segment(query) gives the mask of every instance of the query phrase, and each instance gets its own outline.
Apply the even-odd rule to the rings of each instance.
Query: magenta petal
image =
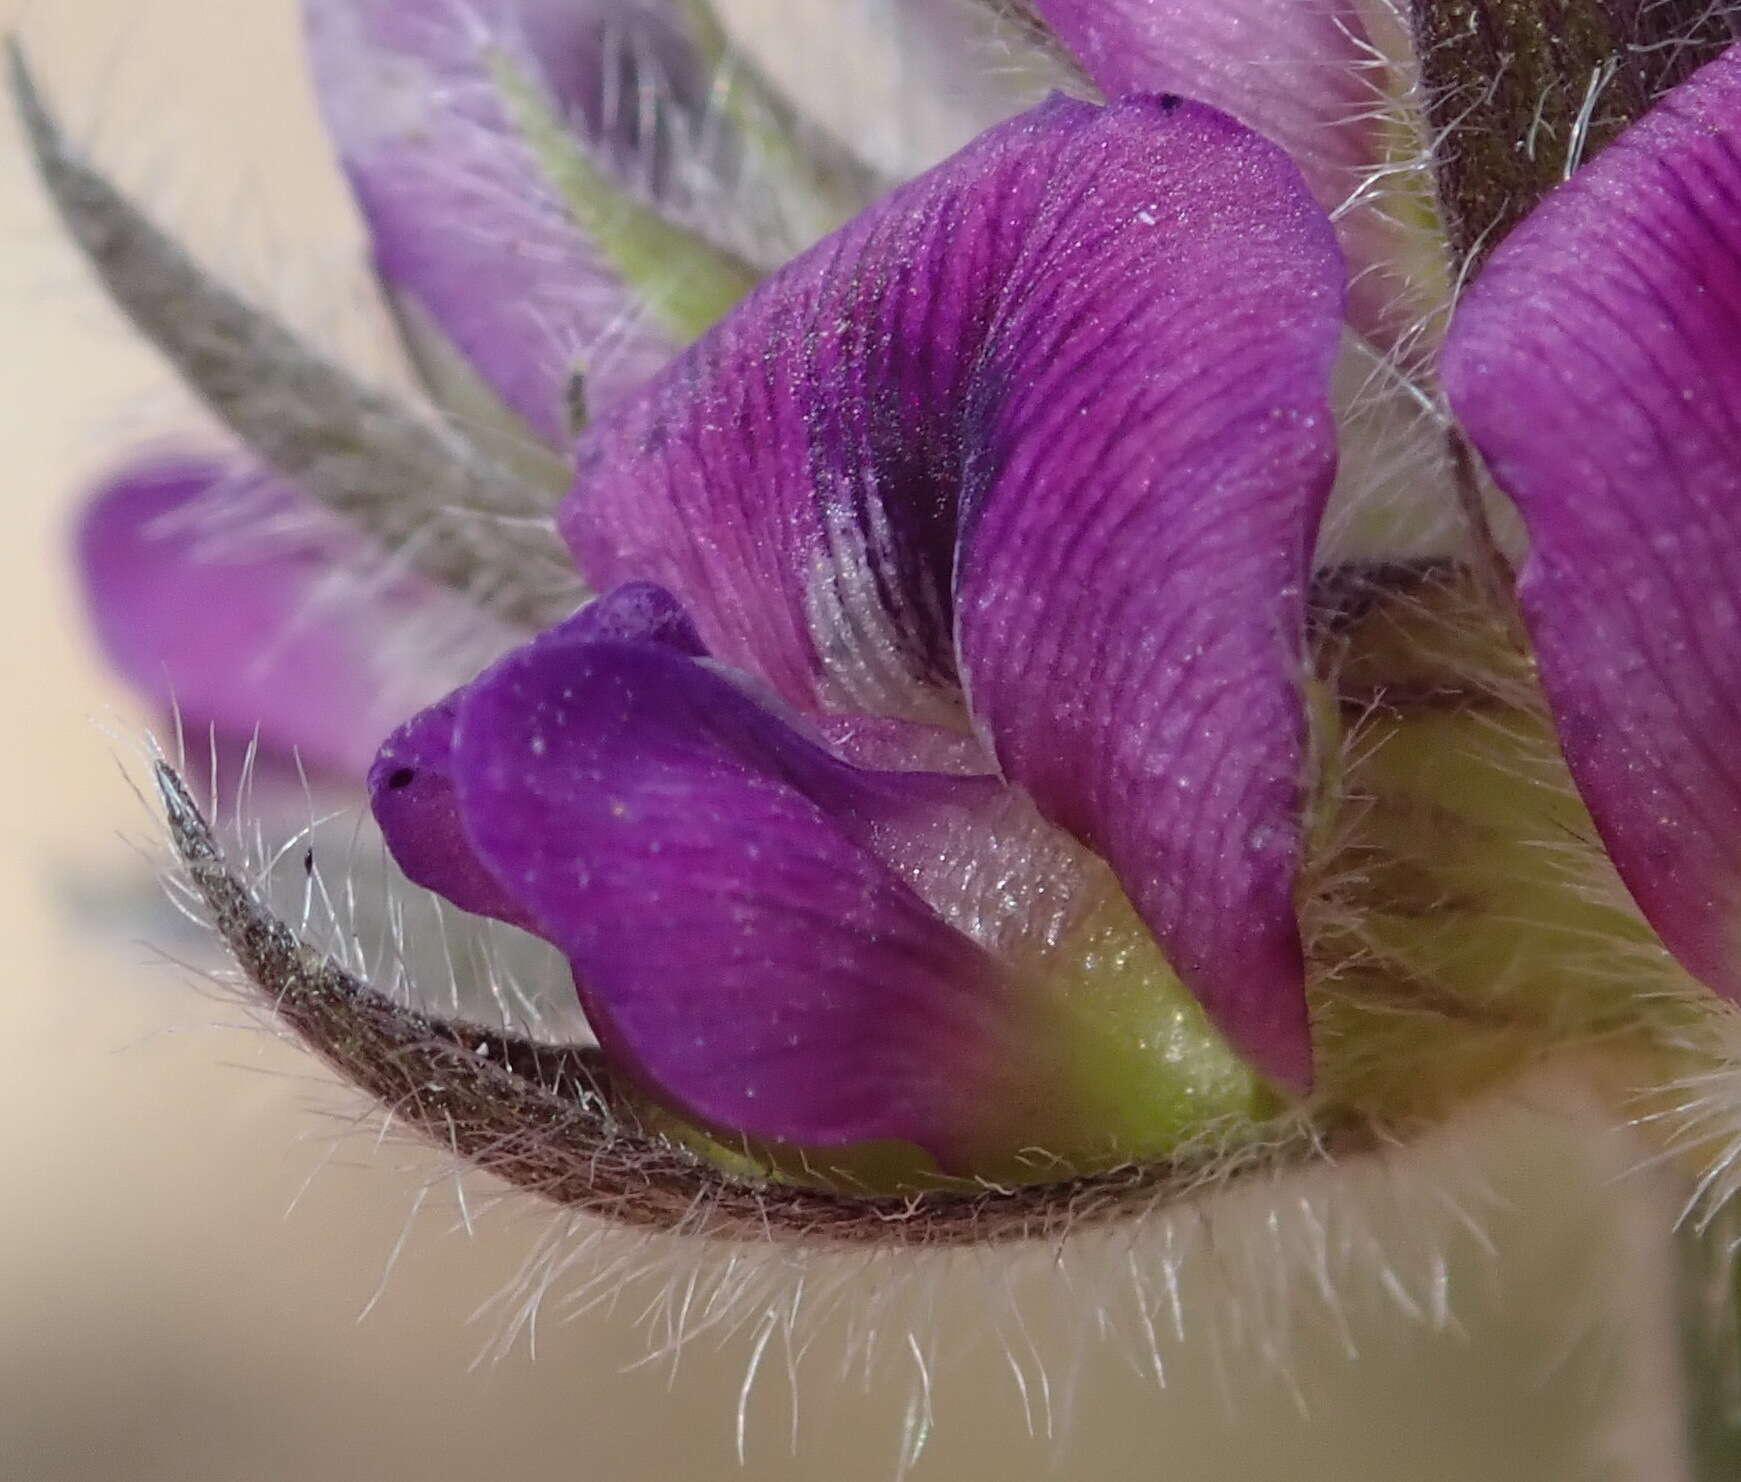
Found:
[[[1304,599],[1317,524],[1337,463],[1327,383],[1339,336],[1340,266],[1325,224],[1269,149],[1206,112],[1173,132],[1181,158],[1202,161],[1155,200],[1156,215],[1195,228],[1168,233],[1164,250],[1131,235],[1084,236],[1075,268],[1077,302],[1107,303],[1141,283],[1147,302],[1115,313],[1059,315],[1057,301],[1035,294],[1011,303],[985,349],[980,375],[1004,393],[982,411],[984,455],[970,468],[956,576],[958,648],[974,711],[1008,778],[1029,788],[1043,812],[1107,857],[1178,972],[1239,1047],[1266,1072],[1291,1085],[1310,1081],[1301,948],[1292,895],[1302,843]],[[1138,169],[1104,176],[1108,194],[1136,195]]]
[[[1372,163],[1374,87],[1361,68],[1372,56],[1358,6],[1346,0],[1032,0],[1033,6],[1108,96],[1171,90],[1218,107],[1282,146],[1306,173],[1326,206],[1341,203],[1360,170]]]
[[[396,863],[409,881],[437,893],[465,911],[503,921],[532,932],[537,925],[476,854],[459,813],[452,775],[452,755],[459,702],[464,690],[423,711],[393,733],[381,747],[368,774],[367,785],[372,811]]]
[[[394,627],[436,618],[443,601],[411,582],[364,584],[347,570],[351,539],[339,523],[263,475],[216,461],[162,458],[119,474],[97,490],[77,534],[83,583],[99,639],[108,659],[130,683],[164,709],[177,708],[192,741],[211,729],[224,743],[245,744],[257,735],[264,751],[360,779],[382,733],[419,695],[416,682],[390,673]]]
[[[1150,97],[1103,108],[1060,100],[997,129],[794,263],[580,446],[580,480],[563,513],[564,530],[594,580],[654,579],[677,593],[721,658],[763,675],[799,707],[933,717],[959,701],[958,628],[972,706],[1012,779],[1033,788],[1047,813],[1107,853],[1177,968],[1240,1047],[1281,1080],[1303,1082],[1308,1061],[1301,959],[1290,894],[1300,844],[1302,605],[1309,553],[1335,459],[1327,380],[1341,325],[1342,269],[1329,223],[1282,152],[1221,114],[1194,104]]]
[[[535,931],[536,923],[479,858],[459,813],[454,787],[452,755],[459,710],[470,690],[469,685],[422,711],[397,729],[381,746],[366,779],[371,808],[394,857],[408,879],[445,897],[461,909]],[[655,644],[694,658],[705,654],[689,618],[668,594],[648,584],[631,584],[591,603],[562,624],[533,640],[531,648],[600,641]]]
[[[989,957],[940,919],[871,849],[880,824],[953,788],[977,799],[976,785],[955,779],[858,772],[807,741],[721,676],[665,646],[552,641],[528,646],[487,674],[463,699],[453,766],[460,806],[480,857],[573,963],[588,1016],[602,1043],[658,1094],[707,1126],[821,1147],[889,1137],[919,1143],[950,1167],[969,1160],[976,1133],[1011,1111],[1005,1085],[1029,1057],[1013,992]]]
[[[1569,765],[1621,875],[1667,945],[1694,973],[1730,998],[1741,999],[1741,396],[1741,55],[1733,50],[1682,86],[1538,209],[1496,252],[1455,316],[1444,358],[1444,381],[1454,407],[1500,483],[1521,506],[1532,542],[1520,592]]]
[[[1303,171],[1324,209],[1338,212],[1382,168],[1385,143],[1378,107],[1387,84],[1357,5],[1349,0],[1030,0],[1035,8],[1108,96],[1161,91],[1178,93],[1221,109],[1282,146]],[[1389,300],[1399,288],[1382,269],[1391,234],[1375,214],[1358,208],[1341,217],[1343,244],[1355,273],[1356,321],[1362,328],[1379,329],[1396,313]]]
[[[490,67],[505,57],[582,128],[602,128],[606,111],[629,105],[606,96],[614,46],[626,43],[622,6],[601,0],[305,0],[311,55],[325,113],[370,228],[380,275],[395,291],[407,295],[473,363],[499,396],[554,446],[567,444],[571,376],[584,368],[587,402],[596,411],[639,383],[670,355],[672,344],[644,315],[567,210],[522,137],[513,129]]]

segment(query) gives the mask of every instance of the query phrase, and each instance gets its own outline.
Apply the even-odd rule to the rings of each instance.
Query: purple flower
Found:
[[[370,229],[378,273],[418,345],[440,336],[450,363],[456,350],[540,439],[559,449],[572,434],[581,377],[585,409],[601,411],[656,370],[684,338],[722,311],[755,280],[752,271],[722,253],[705,265],[650,262],[634,236],[667,229],[650,207],[699,210],[683,174],[701,143],[684,136],[707,83],[702,61],[662,7],[609,0],[427,0],[410,6],[375,0],[310,0],[306,7],[311,58],[328,122]],[[643,94],[663,100],[656,110],[640,106]]]
[[[1302,955],[1292,900],[1300,844],[1303,605],[1312,537],[1335,468],[1327,383],[1340,325],[1340,268],[1328,226],[1274,146],[1196,104],[1143,97],[1107,109],[1060,101],[1001,127],[779,273],[729,321],[582,440],[562,528],[595,587],[655,581],[694,619],[708,657],[631,635],[590,639],[588,615],[490,670],[442,713],[454,739],[445,774],[461,827],[448,857],[468,881],[483,866],[526,922],[566,951],[601,1039],[671,1101],[710,1126],[813,1146],[898,1137],[944,1155],[962,1145],[1018,1146],[1016,1114],[1065,1096],[1064,1069],[1035,1042],[1034,1016],[1056,1011],[1028,947],[998,948],[1028,910],[962,899],[960,832],[1031,801],[1044,818],[1108,861],[1174,968],[1256,1063],[1291,1085],[1309,1078]],[[1046,855],[1028,861],[1015,844],[1002,888],[1026,898],[1085,889]],[[372,773],[377,810],[404,863],[393,783],[404,779],[398,739]],[[855,767],[855,717],[880,719],[874,757]],[[419,852],[413,874],[447,894],[442,863]],[[935,770],[940,746],[969,769],[965,778]],[[955,855],[939,878],[924,851]],[[738,672],[774,690],[773,707]]]
[[[98,641],[115,670],[202,744],[208,734],[222,757],[238,760],[254,745],[287,769],[294,757],[315,774],[358,780],[367,772],[381,732],[409,707],[429,702],[514,642],[517,632],[411,573],[358,569],[367,556],[351,527],[250,463],[166,452],[130,465],[99,486],[82,515],[76,544]]]
[[[763,251],[791,223],[742,228],[743,182],[778,177],[818,222],[864,175],[804,165],[803,129],[757,85],[707,114],[717,35],[648,5],[310,0],[318,78],[392,298],[447,421],[422,421],[254,327],[213,364],[92,246],[114,289],[266,465],[254,521],[312,517],[312,540],[200,576],[200,545],[229,476],[209,462],[160,462],[115,481],[88,517],[84,553],[108,646],[138,684],[228,737],[262,736],[354,776],[389,678],[421,685],[367,773],[373,812],[404,875],[463,909],[541,936],[570,962],[613,1102],[720,1160],[731,1143],[774,1171],[785,1153],[903,1143],[951,1174],[1033,1178],[1036,1147],[1076,1172],[1169,1156],[1305,1097],[1319,1135],[1417,1126],[1484,1077],[1581,1035],[1656,1035],[1658,1015],[1706,1010],[1626,905],[1583,934],[1636,949],[1668,991],[1584,992],[1566,955],[1594,886],[1491,874],[1540,849],[1454,781],[1493,699],[1573,832],[1591,826],[1667,952],[1725,998],[1741,998],[1741,769],[1728,733],[1741,715],[1738,617],[1741,359],[1741,52],[1686,80],[1496,246],[1450,323],[1436,371],[1415,347],[1397,359],[1419,401],[1444,395],[1531,538],[1519,594],[1534,656],[1508,645],[1509,571],[1491,528],[1443,560],[1474,614],[1448,645],[1420,635],[1424,598],[1385,636],[1414,568],[1358,572],[1367,596],[1341,605],[1312,557],[1338,465],[1333,376],[1347,318],[1381,344],[1438,342],[1397,308],[1432,297],[1366,198],[1384,143],[1370,107],[1372,44],[1344,6],[1037,5],[1112,101],[1055,99],[998,126],[762,277]],[[295,955],[221,866],[180,785],[169,787],[178,844],[229,942],[264,983]],[[40,150],[75,231],[118,207],[36,121]],[[453,611],[459,676],[388,658],[383,639]],[[310,595],[362,547],[392,561],[341,619]],[[349,1074],[384,1095],[360,1030],[342,1044],[293,998],[286,1013]],[[1471,983],[1464,943],[1422,949],[1423,919],[1448,910],[1505,960]],[[476,1143],[522,1102],[466,1081]],[[270,374],[292,387],[295,430],[236,387]],[[1445,174],[1438,246],[1486,199]],[[1356,730],[1382,711],[1386,757],[1343,744],[1337,704]],[[1535,662],[1584,817],[1533,703]],[[1509,988],[1547,961],[1559,984],[1549,1007]],[[1576,924],[1514,922],[1512,886]],[[594,600],[548,572],[558,530]],[[623,109],[624,66],[667,113]],[[923,1165],[900,1152],[869,1181],[897,1186]],[[178,599],[196,584],[222,627]],[[1265,87],[1286,59],[1298,86]]]

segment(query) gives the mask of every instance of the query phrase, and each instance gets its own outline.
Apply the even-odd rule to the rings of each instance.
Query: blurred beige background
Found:
[[[739,1470],[732,1431],[750,1345],[694,1346],[679,1367],[627,1368],[645,1349],[632,1306],[540,1327],[538,1345],[474,1367],[501,1320],[473,1312],[502,1289],[547,1223],[536,1210],[503,1211],[466,1233],[437,1159],[345,1129],[357,1106],[289,1047],[231,1024],[239,1016],[146,946],[166,930],[144,907],[146,867],[126,843],[151,829],[115,765],[133,709],[95,667],[64,566],[64,528],[81,483],[133,438],[193,424],[187,405],[101,302],[46,214],[9,126],[0,131],[0,429],[9,493],[0,585],[6,771],[0,910],[8,970],[0,978],[0,1208],[0,1482],[363,1482],[468,1482],[481,1478],[882,1478],[894,1475],[905,1384],[837,1386],[823,1367],[803,1376],[794,1449],[783,1380],[760,1386],[749,1408],[748,1467]],[[996,1351],[937,1376],[937,1431],[916,1478],[1325,1478],[1513,1482],[1629,1475],[1601,1454],[1630,1369],[1614,1335],[1637,1324],[1595,1300],[1631,1280],[1624,1253],[1585,1240],[1593,1205],[1610,1199],[1611,1149],[1586,1162],[1567,1127],[1511,1118],[1485,1156],[1495,1198],[1481,1218],[1499,1256],[1475,1262],[1468,1238],[1450,1290],[1457,1322],[1434,1332],[1359,1292],[1349,1297],[1352,1342],[1307,1332],[1291,1389],[1237,1355],[1219,1367],[1188,1344],[1172,1358],[1166,1391],[1094,1347],[1075,1365],[1076,1419],[1063,1443],[1030,1439],[1008,1370]],[[117,175],[242,282],[366,360],[377,329],[361,285],[355,227],[312,120],[289,0],[40,0],[11,12],[75,131]],[[862,0],[768,0],[739,7],[838,102],[869,99],[873,52],[829,23]],[[976,1325],[975,1294],[963,1291],[939,1315],[955,1330]],[[934,58],[931,87],[947,86],[950,65]]]

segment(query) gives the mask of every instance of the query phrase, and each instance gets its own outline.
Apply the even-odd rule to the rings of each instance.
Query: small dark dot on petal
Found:
[[[414,781],[416,774],[414,769],[409,767],[401,767],[390,774],[386,784],[389,790],[401,790],[407,787]]]
[[[1182,105],[1183,100],[1180,95],[1169,93],[1158,96],[1159,107],[1165,112],[1173,112]]]

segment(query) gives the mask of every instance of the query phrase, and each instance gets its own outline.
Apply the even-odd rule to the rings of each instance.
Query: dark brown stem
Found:
[[[1414,38],[1430,125],[1438,136],[1432,154],[1441,211],[1458,257],[1479,259],[1492,250],[1546,193],[1593,156],[1672,87],[1735,39],[1726,7],[1701,0],[1416,0],[1412,7]]]

